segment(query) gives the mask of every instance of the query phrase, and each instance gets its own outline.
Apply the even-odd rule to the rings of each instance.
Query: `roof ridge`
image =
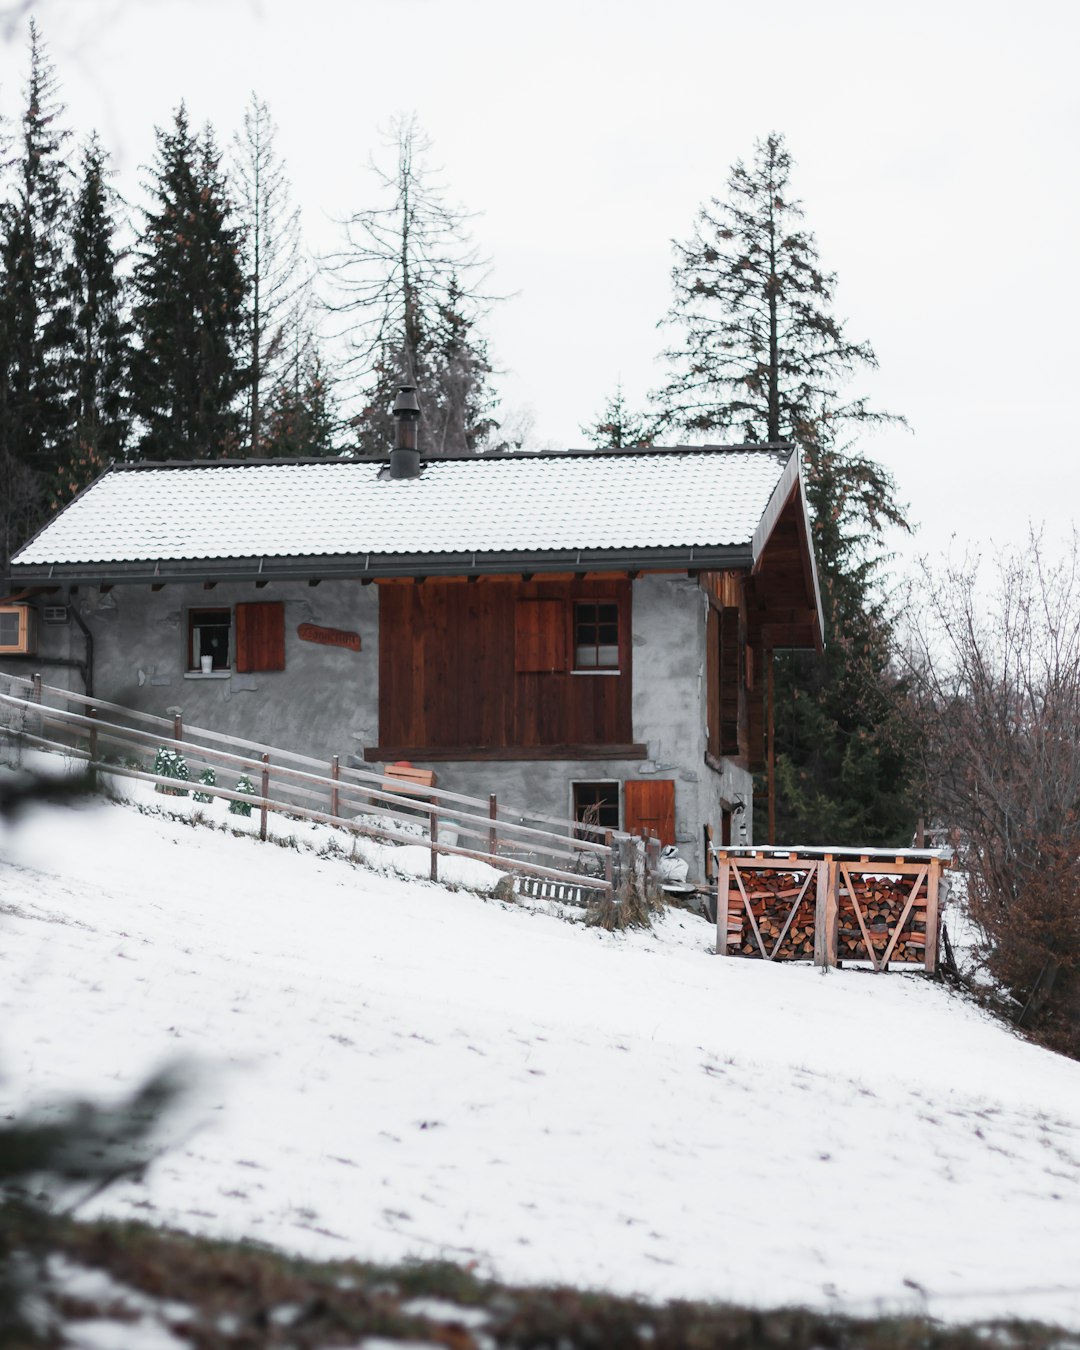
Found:
[[[795,441],[749,443],[655,446],[624,448],[568,448],[563,450],[525,451],[485,454],[444,456],[423,456],[421,463],[426,466],[444,463],[512,463],[547,461],[632,459],[674,455],[737,453],[789,453],[795,449]],[[335,466],[339,467],[382,466],[389,462],[389,456],[355,458],[342,456],[195,459],[187,460],[149,460],[110,464],[105,472],[144,472],[148,471],[229,468]]]

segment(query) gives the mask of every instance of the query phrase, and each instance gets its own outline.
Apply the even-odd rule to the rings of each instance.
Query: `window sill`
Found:
[[[620,669],[602,668],[592,669],[584,668],[582,669],[573,669],[570,673],[576,676],[618,676],[622,673]]]
[[[184,672],[183,678],[189,680],[221,680],[231,678],[232,670],[225,670],[223,671],[213,671],[208,673],[204,673],[200,671],[190,671]]]

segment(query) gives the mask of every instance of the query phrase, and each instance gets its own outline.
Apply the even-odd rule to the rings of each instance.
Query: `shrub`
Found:
[[[214,769],[208,767],[202,771],[198,780],[200,784],[211,787],[216,786],[216,778]],[[210,803],[213,799],[211,794],[198,791],[193,792],[193,801],[201,803]]]
[[[238,800],[230,800],[229,807],[230,813],[246,817],[250,817],[252,809],[251,803]],[[240,777],[236,787],[237,792],[252,797],[256,795],[254,786],[249,776],[245,774]]]
[[[154,774],[186,783],[190,778],[188,767],[182,753],[162,745],[157,751],[153,770]],[[158,783],[155,790],[163,794],[185,797],[189,795],[186,787],[172,787]]]

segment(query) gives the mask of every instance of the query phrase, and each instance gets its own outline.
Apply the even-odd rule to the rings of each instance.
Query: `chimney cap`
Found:
[[[398,418],[411,419],[420,418],[420,408],[416,394],[416,385],[400,385],[393,407],[393,415]]]

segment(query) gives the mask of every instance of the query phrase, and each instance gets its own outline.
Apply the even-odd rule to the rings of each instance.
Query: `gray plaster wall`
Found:
[[[104,594],[95,588],[81,588],[68,602],[77,606],[94,639],[94,693],[100,699],[164,717],[179,711],[187,723],[325,758],[353,754],[378,740],[378,588],[344,580],[310,587],[305,583],[269,583],[259,591],[250,585],[219,584],[209,592],[200,585],[171,585],[156,593],[148,587],[118,586]],[[187,672],[187,610],[275,600],[285,602],[285,670],[205,677]],[[39,668],[45,683],[82,691],[79,673],[48,665],[48,656],[83,657],[84,640],[75,622],[63,627],[39,627],[39,663],[5,667],[24,676]],[[361,651],[310,643],[298,637],[297,628],[305,622],[360,633]]]
[[[335,754],[361,768],[364,747],[378,744],[378,587],[345,580],[318,584],[272,582],[259,591],[250,585],[169,586],[155,593],[147,587],[83,588],[71,599],[94,636],[94,691],[101,699],[165,717],[179,710],[185,722],[329,760]],[[719,826],[721,807],[745,802],[746,810],[735,817],[734,842],[750,842],[751,775],[726,760],[722,774],[705,764],[707,737],[705,621],[706,598],[695,581],[679,576],[652,575],[638,578],[633,585],[633,739],[647,746],[646,760],[514,761],[437,762],[433,764],[440,786],[483,798],[494,791],[503,805],[560,816],[572,814],[572,783],[652,777],[675,779],[676,841],[698,879],[704,865],[703,825]],[[187,610],[278,599],[285,604],[286,670],[205,678],[187,673]],[[40,668],[46,683],[81,690],[78,672],[48,666],[47,656],[83,657],[83,634],[73,624],[39,628]],[[303,622],[353,631],[361,635],[361,652],[304,642],[296,633]],[[5,668],[25,676],[37,667],[23,663]]]

